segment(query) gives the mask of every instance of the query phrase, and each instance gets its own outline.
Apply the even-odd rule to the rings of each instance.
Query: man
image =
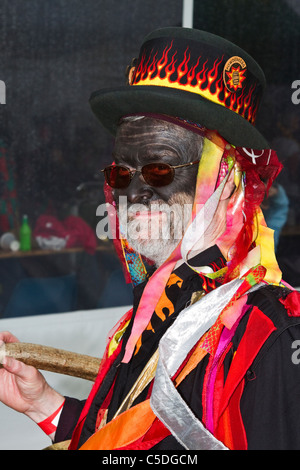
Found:
[[[94,93],[91,98],[92,109],[106,128],[116,135],[113,164],[105,169],[107,201],[116,212],[118,219],[116,247],[134,287],[134,304],[110,333],[98,376],[87,400],[83,403],[53,391],[36,370],[5,357],[0,397],[4,402],[34,419],[55,442],[66,441],[69,449],[300,449],[299,412],[298,395],[300,387],[296,350],[300,331],[299,294],[284,284],[274,254],[273,234],[266,226],[259,206],[280,169],[277,157],[253,125],[264,83],[263,73],[254,60],[237,46],[208,33],[184,28],[167,28],[151,33],[143,43],[139,57],[128,71],[128,86]],[[0,338],[5,341],[16,341],[12,335],[5,333]]]

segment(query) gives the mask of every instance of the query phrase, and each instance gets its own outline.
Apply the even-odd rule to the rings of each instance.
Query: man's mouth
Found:
[[[155,218],[163,216],[164,212],[162,211],[157,211],[147,210],[145,211],[139,211],[135,213],[129,214],[130,218],[133,217],[131,218],[138,219],[136,218],[142,219],[153,218],[151,217]]]
[[[185,227],[190,219],[192,207],[192,201],[186,197],[178,198],[168,202],[162,201],[149,202],[147,205],[141,204],[128,204],[127,200],[119,200],[119,217],[120,225],[124,237],[129,239],[142,239],[151,240],[174,239],[178,240],[182,238]]]

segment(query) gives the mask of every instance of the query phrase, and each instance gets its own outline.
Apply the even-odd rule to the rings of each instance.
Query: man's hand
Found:
[[[5,356],[2,360],[2,364],[3,368],[0,369],[0,399],[4,404],[21,413],[23,413],[37,423],[44,420],[54,412],[64,402],[64,397],[50,387],[41,373],[36,368],[27,365],[13,358]],[[2,332],[0,335],[0,345],[4,342],[20,342],[15,336],[8,332]]]

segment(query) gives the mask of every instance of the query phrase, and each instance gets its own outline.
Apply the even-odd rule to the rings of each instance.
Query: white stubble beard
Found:
[[[122,234],[127,240],[130,246],[141,255],[154,262],[158,268],[172,253],[182,238],[187,225],[191,217],[194,197],[186,193],[177,193],[169,199],[168,203],[161,201],[155,201],[148,205],[138,204],[127,205],[127,197],[119,201],[119,217]],[[150,217],[145,216],[135,216],[139,213],[152,214]]]

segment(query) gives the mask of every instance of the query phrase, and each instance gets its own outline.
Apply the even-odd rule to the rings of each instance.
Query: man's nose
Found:
[[[136,173],[133,177],[126,191],[126,195],[130,203],[145,203],[151,200],[153,193],[152,189],[144,180],[140,173]]]

